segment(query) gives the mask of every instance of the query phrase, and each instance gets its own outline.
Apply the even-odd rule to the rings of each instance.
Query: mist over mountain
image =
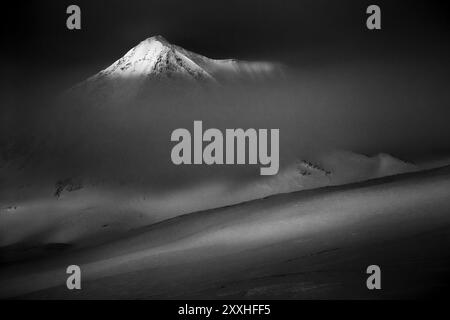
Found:
[[[364,149],[355,148],[355,141],[360,140],[359,131],[351,126],[352,119],[337,102],[321,101],[324,89],[332,95],[336,90],[334,81],[320,88],[310,83],[296,82],[289,78],[287,68],[276,63],[244,62],[237,60],[215,60],[198,55],[171,44],[161,37],[151,37],[141,42],[109,67],[66,91],[37,112],[28,125],[24,118],[16,118],[16,129],[3,137],[0,186],[2,190],[0,219],[3,229],[0,246],[32,241],[87,244],[113,238],[129,230],[191,212],[230,205],[276,194],[355,182],[417,170],[417,166],[385,154],[370,156],[360,154]],[[257,165],[207,166],[176,166],[171,161],[171,132],[179,127],[191,130],[194,120],[202,120],[205,127],[223,130],[230,128],[280,128],[280,172],[272,177],[261,177]],[[345,139],[335,140],[343,126],[347,131]]]
[[[371,2],[308,0],[284,2],[270,0],[246,1],[112,0],[76,1],[81,13],[80,29],[71,29],[64,22],[70,1],[13,2],[5,9],[1,56],[3,64],[0,97],[0,298],[80,298],[293,299],[441,297],[448,289],[450,210],[450,142],[448,73],[450,62],[448,3],[379,0],[376,4],[381,10],[381,29],[370,29],[366,23]],[[279,156],[270,157],[278,174],[260,175],[265,152],[258,152],[258,164],[212,164],[212,142],[204,132],[214,133],[214,159],[226,159],[230,150],[226,132],[252,128],[261,151],[261,132],[275,132]],[[66,290],[68,265],[82,268],[82,291]],[[382,290],[371,290],[364,271],[375,265],[382,269]],[[234,158],[254,163],[255,144],[235,148]],[[183,161],[172,156],[180,145],[176,131],[183,137]]]

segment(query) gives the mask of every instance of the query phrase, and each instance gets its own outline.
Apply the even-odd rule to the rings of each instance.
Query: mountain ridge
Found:
[[[172,85],[180,81],[192,84],[206,83],[219,84],[230,81],[248,80],[253,81],[264,80],[284,74],[282,64],[264,61],[246,61],[234,59],[214,59],[192,52],[169,42],[161,34],[145,39],[129,50],[120,58],[104,69],[69,89],[69,93],[79,93],[83,96],[87,94],[96,103],[109,97],[107,102],[133,98],[137,96],[141,91],[146,89],[146,85],[151,82]]]

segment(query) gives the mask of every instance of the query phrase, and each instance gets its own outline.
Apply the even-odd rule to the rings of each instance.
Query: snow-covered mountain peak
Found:
[[[159,76],[170,77],[177,76],[183,78],[211,78],[211,76],[200,66],[191,59],[191,54],[184,50],[171,44],[164,38],[158,35],[146,39],[130,50],[121,58],[115,62],[109,67],[103,70],[90,80],[107,77],[110,78],[128,78],[132,77],[136,78],[144,76]]]
[[[162,35],[156,35],[143,40],[110,66],[72,88],[71,92],[81,93],[81,96],[86,97],[98,104],[110,103],[112,101],[123,101],[134,98],[142,92],[146,92],[151,88],[155,81],[164,83],[171,86],[174,80],[181,80],[193,83],[199,82],[216,83],[224,81],[247,80],[251,81],[271,78],[275,75],[283,75],[281,65],[268,62],[257,62],[241,61],[233,59],[213,59],[192,52],[170,43]]]

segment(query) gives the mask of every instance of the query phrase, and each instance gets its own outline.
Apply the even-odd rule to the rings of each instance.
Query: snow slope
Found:
[[[130,230],[180,215],[197,211],[232,205],[277,194],[363,181],[389,175],[419,170],[416,166],[406,163],[387,155],[379,155],[371,157],[343,151],[327,153],[283,167],[277,175],[269,177],[258,177],[239,183],[212,178],[198,185],[172,189],[162,193],[154,193],[149,190],[140,190],[131,178],[127,185],[119,186],[113,175],[109,181],[97,184],[90,184],[82,180],[60,180],[59,183],[41,184],[24,188],[20,187],[24,182],[16,181],[17,188],[11,184],[0,198],[0,247],[20,246],[29,247],[40,246],[55,243],[64,243],[78,246],[91,245],[117,237]]]
[[[446,253],[450,247],[450,190],[450,169],[448,167],[425,172],[412,173],[355,184],[286,194],[224,208],[190,214],[172,219],[132,232],[128,236],[105,245],[85,250],[64,253],[45,260],[3,267],[0,274],[0,297],[53,298],[310,298],[395,298],[420,295],[445,288],[443,271],[448,270],[448,257]],[[383,281],[384,290],[372,293],[365,288],[365,270],[369,264],[380,264],[386,275]],[[82,290],[76,292],[65,289],[65,267],[72,264],[80,265],[83,275]]]

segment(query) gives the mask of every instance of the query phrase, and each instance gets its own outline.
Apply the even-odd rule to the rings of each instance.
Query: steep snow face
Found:
[[[245,79],[253,80],[266,79],[274,75],[281,75],[283,71],[280,65],[267,62],[247,62],[230,59],[222,60],[211,59],[184,49],[178,46],[171,44],[161,36],[155,36],[144,40],[107,68],[72,88],[69,92],[81,93],[100,103],[106,99],[118,102],[122,100],[132,98],[138,95],[141,90],[145,90],[148,83],[155,80],[159,83],[172,83],[176,80],[184,80],[193,83],[199,82],[204,83],[215,83],[223,81]]]
[[[181,51],[174,46],[168,43],[165,39],[160,36],[156,36],[147,39],[143,41],[135,47],[130,50],[121,58],[107,68],[88,80],[89,81],[94,81],[100,78],[124,78],[148,76],[159,76],[172,77],[170,76],[191,77],[196,79],[205,78],[212,78],[202,67],[197,64]]]

